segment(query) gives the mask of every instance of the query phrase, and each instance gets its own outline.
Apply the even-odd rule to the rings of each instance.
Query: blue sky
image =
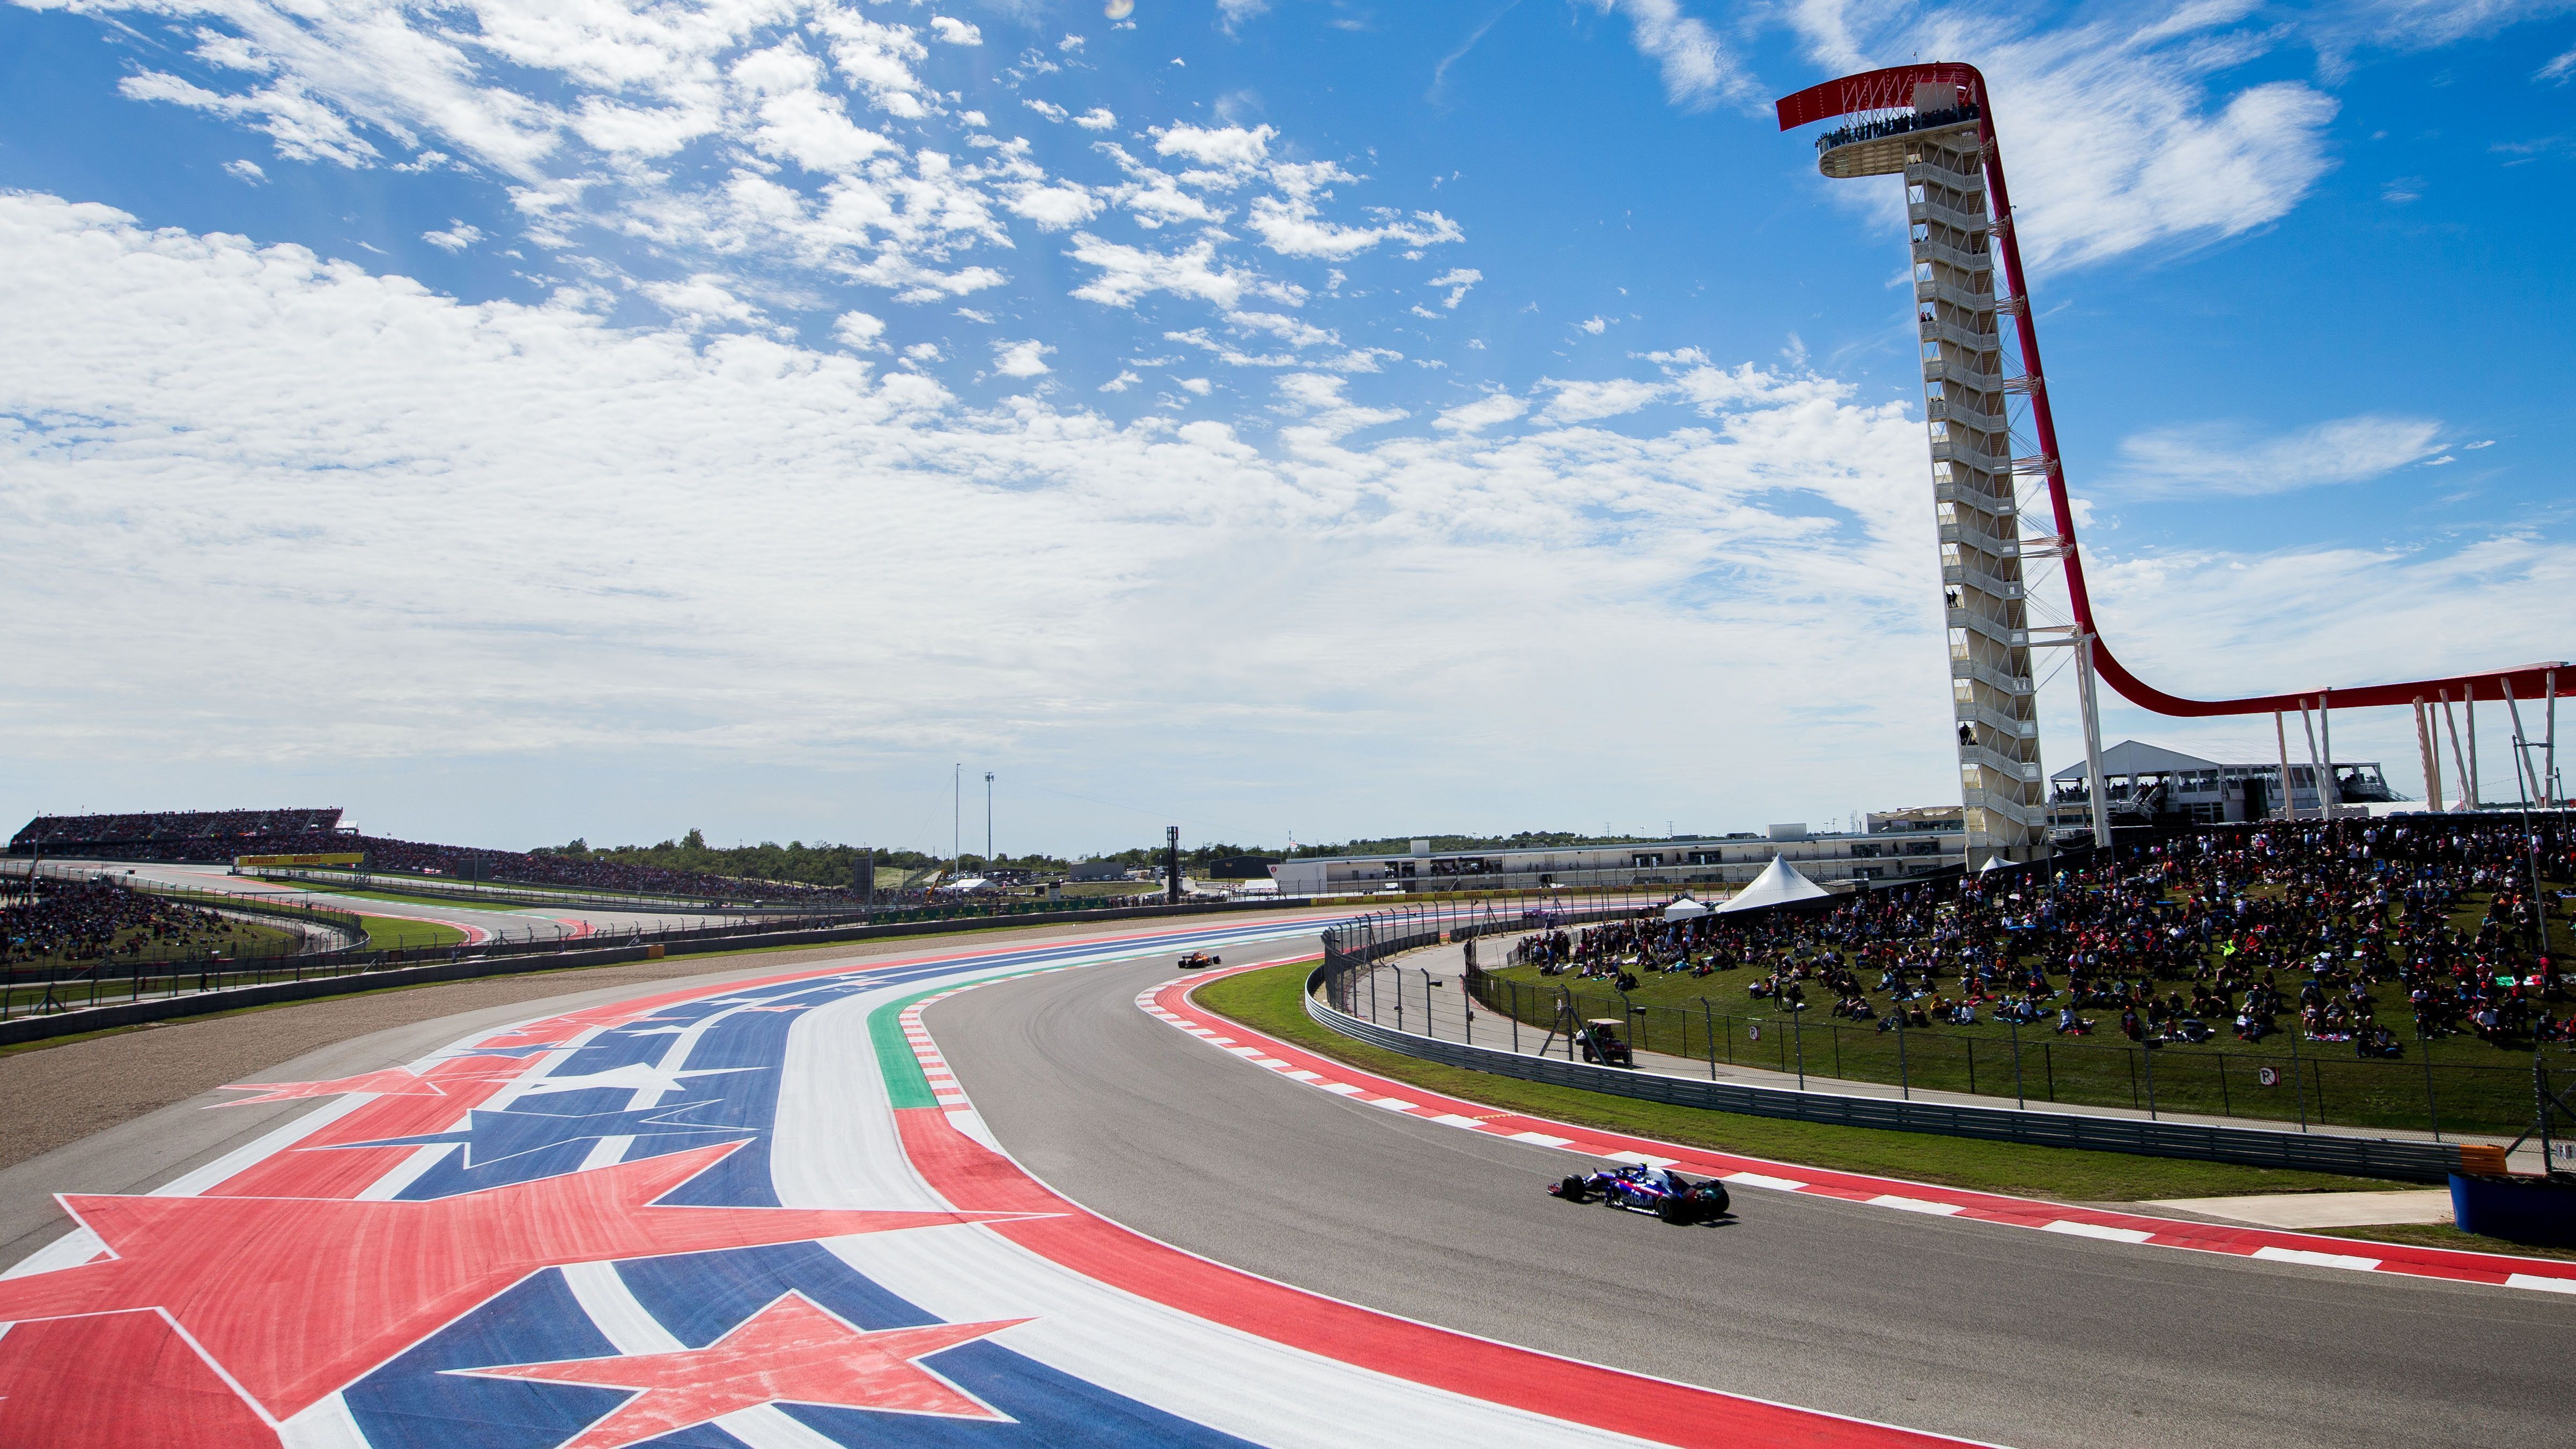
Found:
[[[1919,56],[1974,60],[1993,80],[2065,450],[2111,639],[2141,672],[2185,693],[2301,688],[2568,656],[2571,283],[2562,257],[2576,153],[2576,7],[2560,4],[1985,6],[1612,0],[1220,3],[784,0],[705,4],[20,3],[0,7],[0,497],[0,597],[18,620],[0,804],[33,810],[336,802],[382,832],[502,845],[669,836],[944,842],[951,764],[999,773],[1003,847],[1121,847],[1177,820],[1193,838],[1310,839],[1440,829],[1735,829],[1952,796],[1927,478],[1892,183],[1827,183],[1767,103],[1818,78]],[[2264,730],[2161,721],[2118,706],[2107,730],[2228,754]],[[2352,716],[2337,743],[2414,775],[2407,720]],[[2079,749],[2062,679],[2047,704],[2051,767]]]

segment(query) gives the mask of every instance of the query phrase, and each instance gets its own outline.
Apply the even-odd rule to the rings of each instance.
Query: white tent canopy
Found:
[[[1674,900],[1664,909],[1662,918],[1669,921],[1699,917],[1710,913],[1711,908],[1689,896],[1685,895]]]
[[[1743,890],[1717,909],[1718,913],[1730,913],[1831,897],[1832,893],[1806,877],[1786,862],[1784,857],[1776,855],[1763,872]]]

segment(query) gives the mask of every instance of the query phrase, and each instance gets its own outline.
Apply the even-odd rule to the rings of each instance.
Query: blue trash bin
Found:
[[[2557,1174],[2545,1176],[2452,1173],[2449,1178],[2456,1227],[2465,1232],[2533,1245],[2576,1246],[2576,1176]]]

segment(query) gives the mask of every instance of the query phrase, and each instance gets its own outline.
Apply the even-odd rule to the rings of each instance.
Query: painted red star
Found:
[[[222,1089],[260,1093],[215,1104],[220,1107],[362,1093],[384,1096],[443,1096],[456,1086],[509,1079],[526,1071],[529,1064],[509,1058],[464,1056],[440,1062],[424,1075],[402,1068],[388,1068],[344,1078],[317,1081],[231,1084]]]
[[[741,1145],[731,1142],[589,1171],[426,1201],[62,1195],[65,1210],[99,1236],[115,1256],[52,1272],[0,1280],[0,1323],[158,1308],[255,1402],[280,1421],[311,1405],[528,1275],[549,1266],[739,1248],[1019,1216],[996,1213],[658,1206],[658,1200]],[[0,1444],[50,1443],[41,1424],[18,1423],[12,1402],[0,1399]],[[0,1378],[19,1352],[18,1329],[0,1337]],[[151,1386],[136,1380],[129,1392],[148,1395]]]
[[[1018,1319],[867,1331],[856,1328],[800,1294],[791,1291],[705,1348],[662,1353],[452,1370],[447,1372],[636,1390],[632,1396],[559,1449],[622,1449],[741,1410],[781,1402],[998,1422],[1008,1418],[916,1361],[1029,1320]]]

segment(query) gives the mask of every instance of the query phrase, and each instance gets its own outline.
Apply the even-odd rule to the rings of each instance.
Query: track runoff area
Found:
[[[997,1142],[942,1053],[926,1005],[983,986],[1194,949],[1279,961],[1304,954],[1317,920],[1273,918],[744,975],[488,1028],[407,1064],[333,1081],[243,1083],[236,1102],[312,1099],[313,1110],[146,1195],[62,1194],[67,1233],[0,1277],[0,1444],[387,1446],[851,1445],[925,1443],[1340,1445],[1390,1435],[1410,1444],[1631,1443],[1865,1445],[1972,1442],[1619,1370],[1374,1311],[1198,1256],[1100,1217],[1027,1174]],[[1409,1115],[1569,1154],[1651,1156],[1654,1145],[1480,1111],[1197,1020],[1177,982],[1142,997],[1172,1050],[1384,1110],[1344,1112],[1351,1134]],[[1741,1186],[1821,1190],[1898,1213],[1985,1212],[2006,1198],[1955,1204],[1930,1190],[1734,1163]],[[1590,1218],[1544,1196],[1532,1171],[1525,1211]],[[1718,1251],[1722,1237],[1647,1223]],[[1099,983],[1131,996],[1134,966]],[[2118,1251],[2159,1252],[2110,1230]]]

